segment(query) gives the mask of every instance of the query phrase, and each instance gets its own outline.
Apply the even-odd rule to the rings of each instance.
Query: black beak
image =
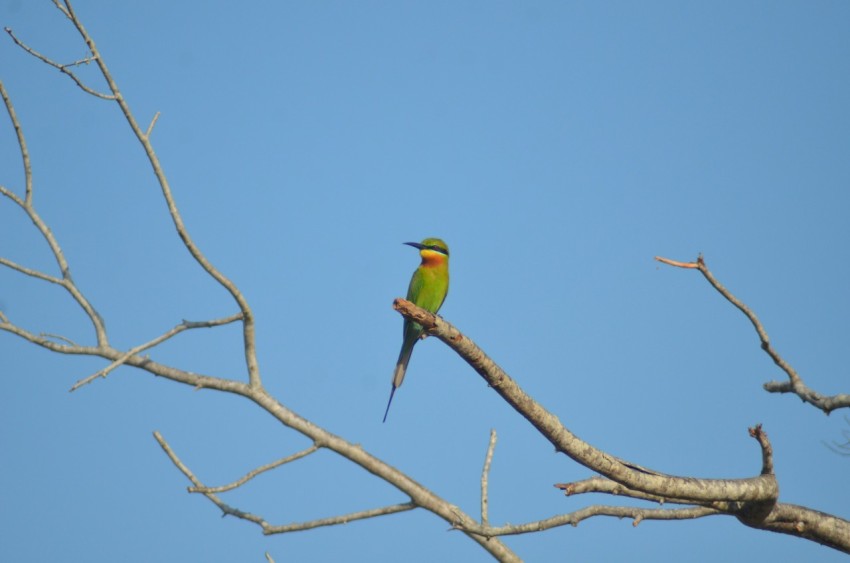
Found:
[[[421,250],[422,249],[426,248],[427,247],[419,243],[411,242],[406,242],[402,244],[408,245]]]

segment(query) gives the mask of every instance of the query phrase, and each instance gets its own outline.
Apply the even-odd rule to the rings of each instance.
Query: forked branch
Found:
[[[655,260],[674,267],[698,270],[715,290],[745,315],[753,326],[759,338],[762,348],[774,362],[788,377],[788,381],[769,381],[762,386],[766,391],[774,393],[793,393],[805,402],[810,404],[821,410],[827,415],[835,409],[850,407],[850,394],[839,394],[831,396],[825,396],[808,387],[793,367],[782,358],[771,343],[765,328],[754,312],[717,280],[705,264],[704,258],[700,255],[695,262],[682,262],[656,256]]]
[[[181,240],[194,259],[208,274],[228,291],[237,304],[242,314],[243,332],[243,346],[250,385],[260,386],[260,376],[255,345],[255,323],[252,311],[245,297],[233,282],[217,269],[213,265],[191,238],[175,202],[170,185],[150,139],[150,134],[157,117],[152,121],[146,131],[141,128],[91,37],[76,14],[70,0],[59,1],[54,0],[54,4],[73,24],[88,48],[90,56],[70,64],[62,65],[43,55],[18,39],[10,29],[5,29],[16,44],[29,54],[69,76],[78,86],[88,93],[103,99],[114,101],[118,104],[131,129],[140,142],[151,165],[160,187],[174,225]],[[103,94],[95,91],[87,86],[69,69],[92,61],[96,63],[109,89],[110,94]]]
[[[524,532],[573,522],[577,514],[582,518],[596,515],[633,516],[637,519],[695,517],[721,513],[732,514],[748,526],[771,531],[794,534],[850,553],[850,521],[808,509],[797,514],[801,519],[797,527],[780,525],[787,517],[789,505],[778,503],[778,485],[772,470],[772,451],[766,435],[759,425],[749,431],[758,442],[762,453],[761,475],[744,479],[701,479],[666,475],[617,458],[581,440],[560,423],[557,417],[531,398],[471,340],[442,318],[399,298],[394,301],[394,308],[405,317],[422,325],[428,334],[435,336],[445,343],[474,368],[487,383],[561,452],[574,460],[622,486],[621,493],[643,499],[698,505],[678,510],[644,511],[627,507],[592,507],[573,513],[516,527],[458,526],[468,532],[492,535]]]

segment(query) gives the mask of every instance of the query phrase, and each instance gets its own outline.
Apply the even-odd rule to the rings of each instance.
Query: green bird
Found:
[[[444,302],[449,286],[449,274],[448,269],[449,251],[445,242],[437,238],[426,238],[420,243],[409,242],[403,243],[418,249],[421,257],[421,263],[412,276],[407,295],[407,300],[432,313],[436,313]],[[419,324],[405,318],[403,326],[403,342],[393,375],[391,392],[383,420],[385,422],[396,389],[401,386],[414,346],[423,334],[424,328]]]

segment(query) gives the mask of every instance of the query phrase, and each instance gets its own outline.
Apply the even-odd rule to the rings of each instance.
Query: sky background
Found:
[[[495,524],[526,522],[621,499],[596,495],[565,498],[551,484],[587,478],[593,473],[558,454],[446,346],[431,338],[417,347],[386,424],[380,424],[401,339],[401,319],[390,305],[404,293],[419,257],[402,243],[439,235],[451,248],[451,289],[442,312],[578,436],[617,456],[670,474],[735,479],[758,474],[761,454],[746,429],[760,421],[772,440],[782,500],[850,518],[850,462],[824,446],[850,428],[841,411],[828,417],[794,397],[767,394],[761,384],[784,376],[761,350],[751,324],[696,273],[658,265],[654,255],[692,261],[701,252],[717,278],[758,313],[778,351],[821,393],[850,392],[845,352],[850,326],[850,260],[850,5],[846,2],[257,2],[78,2],[75,6],[141,123],[162,112],[152,138],[191,234],[212,262],[239,285],[255,311],[260,365],[267,389],[291,409],[392,464],[475,517],[479,512],[479,479],[491,427],[499,434],[490,477],[490,520]],[[424,510],[301,533],[264,537],[254,524],[223,517],[207,499],[185,493],[187,483],[150,435],[157,429],[204,482],[218,486],[309,444],[241,398],[190,389],[125,367],[72,394],[72,383],[106,366],[104,360],[57,356],[3,332],[0,336],[0,561],[263,561],[266,550],[278,561],[489,561],[479,546]],[[175,233],[146,158],[114,104],[87,96],[62,74],[25,55],[4,34],[0,41],[0,75],[13,99],[31,150],[36,205],[66,252],[75,280],[105,319],[113,345],[124,350],[149,340],[182,321],[228,316],[237,309],[226,293],[193,262]],[[642,522],[601,519],[504,541],[527,561],[840,561],[845,557],[809,541],[748,529],[729,516],[685,522]],[[404,501],[405,495],[326,451],[258,478],[223,500],[280,525]],[[11,320],[31,330],[94,343],[88,320],[60,289],[0,268],[0,306]],[[150,352],[153,359],[192,371],[245,379],[238,326],[186,333]],[[33,47],[63,63],[87,56],[76,31],[48,1],[0,1],[0,21]],[[4,199],[0,204],[0,255],[56,275],[49,250],[21,211]],[[23,177],[13,131],[5,116],[0,121],[0,184],[23,194]],[[103,90],[93,67],[79,74]]]

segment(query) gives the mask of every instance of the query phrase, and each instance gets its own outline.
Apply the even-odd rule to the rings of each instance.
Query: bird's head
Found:
[[[419,249],[423,264],[428,265],[434,265],[442,263],[448,260],[449,252],[447,244],[442,240],[438,238],[426,238],[421,243],[409,242],[403,243],[418,249]]]

